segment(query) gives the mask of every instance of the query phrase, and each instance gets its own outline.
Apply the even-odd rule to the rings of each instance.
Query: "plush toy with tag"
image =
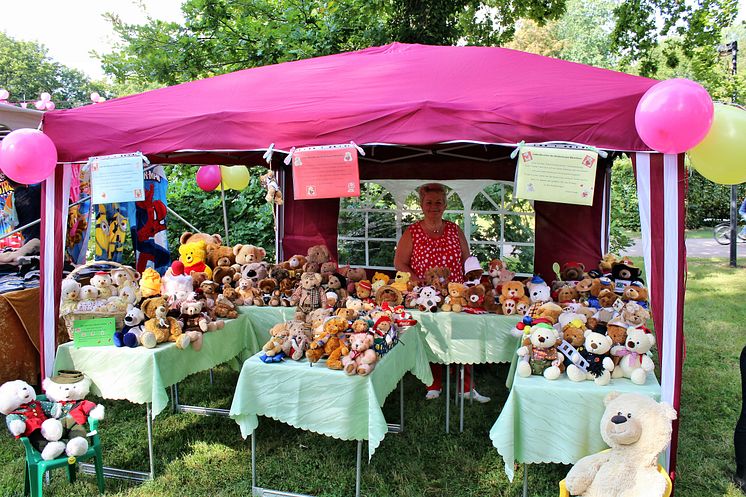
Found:
[[[370,374],[375,367],[378,357],[376,353],[373,349],[374,341],[373,335],[369,333],[353,333],[349,339],[348,353],[342,357],[342,363],[345,373],[349,375],[359,375],[364,376]]]
[[[623,376],[631,379],[632,382],[638,385],[642,385],[646,383],[648,374],[654,370],[654,363],[647,354],[655,344],[655,336],[646,328],[641,327],[627,329],[627,336],[624,345],[612,347],[611,354],[621,358],[619,365]]]
[[[260,183],[267,191],[265,199],[269,204],[283,205],[283,199],[281,190],[275,178],[275,172],[271,169],[265,174],[260,176]]]
[[[53,411],[59,415],[59,406],[51,401],[42,401],[36,400],[36,394],[33,388],[22,380],[13,380],[0,385],[0,412],[6,416],[6,424],[11,434],[16,438],[23,436],[28,437],[33,447],[41,453],[42,460],[54,460],[66,450],[66,443],[62,440],[63,428],[61,422],[53,416]]]
[[[587,372],[574,365],[567,366],[567,374],[570,380],[574,381],[593,380],[596,384],[601,386],[608,385],[611,379],[611,374],[614,369],[614,364],[610,355],[610,351],[613,344],[612,339],[605,334],[605,328],[601,326],[597,326],[594,330],[586,330],[584,334],[585,340],[583,345],[584,349],[581,353],[584,359],[588,362]]]
[[[560,376],[561,372],[559,365],[563,363],[564,357],[557,348],[561,341],[559,334],[552,326],[546,323],[539,323],[531,326],[531,333],[517,352],[518,356],[524,359],[518,363],[517,374],[522,377],[527,377],[533,375],[542,375],[549,380],[555,380]]]
[[[87,429],[88,417],[98,420],[103,420],[105,412],[104,406],[85,399],[89,392],[91,380],[78,371],[61,371],[58,375],[43,380],[42,385],[48,399],[60,405],[60,411],[54,416],[61,422],[63,429],[62,440],[67,440],[66,449],[67,455],[76,457],[84,454],[88,450]]]

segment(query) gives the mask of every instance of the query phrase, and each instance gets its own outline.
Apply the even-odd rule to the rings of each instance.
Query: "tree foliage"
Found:
[[[54,103],[60,108],[68,108],[89,101],[89,94],[94,88],[91,82],[81,71],[69,68],[51,59],[45,46],[34,42],[18,41],[0,31],[0,87],[5,88],[11,95],[10,100],[14,102],[36,100],[42,92],[48,92],[52,95]]]

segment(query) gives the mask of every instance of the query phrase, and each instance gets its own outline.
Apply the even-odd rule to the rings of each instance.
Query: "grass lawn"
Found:
[[[746,270],[728,268],[725,260],[689,260],[686,314],[687,361],[684,365],[677,496],[736,497],[741,495],[728,480],[734,468],[732,440],[733,431],[740,409],[740,383],[738,357],[744,344],[743,325],[746,318]],[[493,401],[485,405],[466,405],[465,433],[457,434],[457,421],[452,424],[452,434],[444,435],[444,400],[424,401],[424,387],[412,376],[405,377],[405,433],[387,435],[370,463],[363,465],[362,494],[368,496],[521,496],[521,470],[512,484],[505,477],[502,460],[487,436],[508,394],[504,386],[508,365],[477,367],[479,392],[492,396]],[[162,412],[154,422],[156,480],[141,485],[107,479],[107,496],[246,496],[251,494],[250,443],[241,439],[238,427],[231,419]],[[322,496],[354,496],[355,442],[344,442],[289,427],[272,419],[261,418],[257,438],[258,484],[266,487]],[[122,401],[94,400],[106,403],[107,415],[100,428],[106,465],[146,471],[145,407]],[[238,373],[222,366],[215,370],[215,385],[210,387],[208,373],[196,374],[179,385],[182,402],[229,408]],[[21,444],[7,436],[0,438],[0,465],[7,468],[0,473],[0,496],[23,496],[23,452]],[[548,464],[529,467],[529,486],[531,496],[557,496],[557,482],[567,473],[568,466]],[[82,475],[73,487],[64,478],[64,471],[57,470],[46,488],[46,496],[97,495],[94,476]],[[383,410],[389,420],[398,420],[399,395],[391,394]]]

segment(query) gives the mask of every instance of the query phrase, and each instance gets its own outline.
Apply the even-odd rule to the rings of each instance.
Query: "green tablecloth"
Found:
[[[508,398],[497,420],[490,431],[490,438],[505,462],[505,471],[511,482],[514,475],[514,463],[553,463],[573,464],[583,457],[608,448],[600,436],[600,422],[605,408],[602,401],[608,393],[614,391],[625,393],[634,392],[660,400],[660,387],[654,376],[649,374],[647,384],[639,386],[626,379],[613,379],[608,386],[598,386],[592,381],[572,382],[564,375],[557,380],[550,381],[541,376],[533,375],[527,378],[516,376]]]
[[[122,399],[137,403],[152,403],[153,418],[166,407],[169,399],[166,388],[197,372],[206,370],[237,357],[242,361],[262,348],[247,318],[240,315],[238,319],[227,321],[224,329],[204,334],[202,348],[199,352],[192,349],[180,350],[172,343],[161,344],[152,350],[142,347],[131,348],[110,346],[99,347],[75,348],[71,342],[58,346],[54,370],[73,369],[81,371],[92,380],[91,393],[107,399]]]
[[[395,388],[400,379],[409,371],[426,384],[433,382],[423,347],[422,333],[417,325],[408,329],[401,337],[401,342],[380,360],[375,369],[369,376],[348,376],[342,371],[329,370],[321,363],[311,367],[306,360],[267,364],[260,361],[258,354],[245,361],[234,394],[230,415],[239,425],[244,439],[258,426],[258,415],[270,417],[298,428],[344,440],[368,440],[369,458],[373,454],[389,430],[381,408],[386,398]]]
[[[443,312],[428,313],[414,311],[413,316],[419,323],[425,333],[426,341],[426,350],[429,361],[444,364],[472,364],[512,362],[519,340],[510,334],[520,317],[491,314],[475,315],[465,313]]]
[[[276,324],[294,319],[295,313],[295,307],[245,306],[238,307],[239,314],[246,316],[250,321],[256,337],[261,347],[270,339],[269,330]]]

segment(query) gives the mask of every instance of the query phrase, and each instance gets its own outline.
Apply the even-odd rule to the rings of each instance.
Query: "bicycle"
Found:
[[[714,237],[717,242],[722,245],[726,245],[730,244],[730,234],[731,226],[729,221],[725,221],[715,226],[714,231]],[[736,228],[737,230],[737,238],[739,242],[746,242],[746,233],[744,233],[744,220],[739,220]]]

